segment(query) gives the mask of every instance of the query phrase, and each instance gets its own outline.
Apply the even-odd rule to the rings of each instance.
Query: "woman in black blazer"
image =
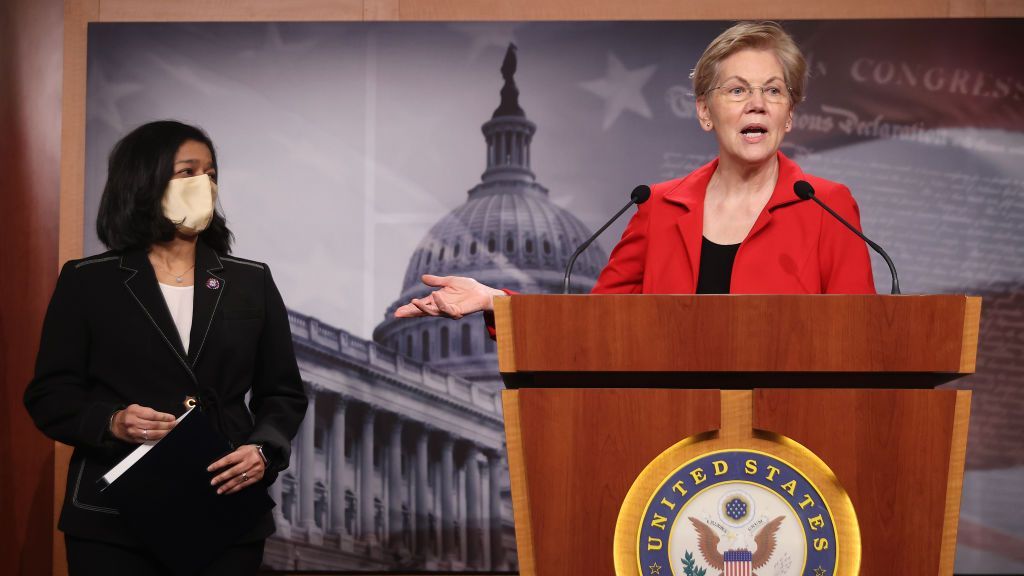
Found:
[[[210,476],[219,494],[266,489],[289,463],[290,443],[305,413],[307,402],[295,359],[286,308],[265,264],[228,256],[232,237],[223,217],[215,210],[217,165],[213,143],[200,129],[176,122],[164,121],[143,125],[122,139],[112,151],[97,223],[98,236],[111,251],[64,264],[45,319],[35,374],[25,393],[25,404],[36,424],[47,436],[74,447],[59,527],[65,533],[70,574],[165,574],[165,568],[142,546],[135,528],[126,526],[109,495],[100,491],[97,479],[140,443],[161,439],[175,426],[175,418],[196,403],[234,450],[209,466]],[[254,574],[261,563],[264,539],[275,530],[269,511],[234,545],[226,549],[203,574]]]

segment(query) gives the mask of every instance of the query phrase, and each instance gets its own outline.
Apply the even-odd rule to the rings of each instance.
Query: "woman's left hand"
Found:
[[[220,471],[211,481],[211,486],[217,486],[217,494],[232,494],[259,481],[264,476],[265,470],[264,462],[256,445],[248,444],[240,447],[212,464],[207,469],[208,473]]]

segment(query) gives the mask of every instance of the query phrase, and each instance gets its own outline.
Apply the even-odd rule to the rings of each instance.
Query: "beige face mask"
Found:
[[[178,231],[186,235],[197,235],[208,227],[213,218],[217,193],[217,186],[207,174],[197,176],[170,180],[164,194],[162,201],[162,207],[164,216],[174,223]]]

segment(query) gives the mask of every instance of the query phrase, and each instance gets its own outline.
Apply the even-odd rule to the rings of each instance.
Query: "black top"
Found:
[[[706,237],[702,237],[702,243],[696,294],[730,294],[731,274],[736,254],[740,244],[722,245],[711,242]]]

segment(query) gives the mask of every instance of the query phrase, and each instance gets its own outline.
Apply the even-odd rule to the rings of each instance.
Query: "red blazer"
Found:
[[[731,292],[737,294],[874,294],[875,290],[867,247],[864,242],[814,202],[800,200],[793,191],[793,184],[800,179],[810,182],[819,198],[860,230],[859,210],[849,190],[843,185],[805,174],[796,163],[779,153],[779,175],[774,193],[737,251],[731,278]],[[701,252],[704,200],[708,183],[718,164],[717,159],[684,177],[654,185],[650,199],[640,206],[628,225],[593,289],[593,293],[693,294],[696,290]]]

